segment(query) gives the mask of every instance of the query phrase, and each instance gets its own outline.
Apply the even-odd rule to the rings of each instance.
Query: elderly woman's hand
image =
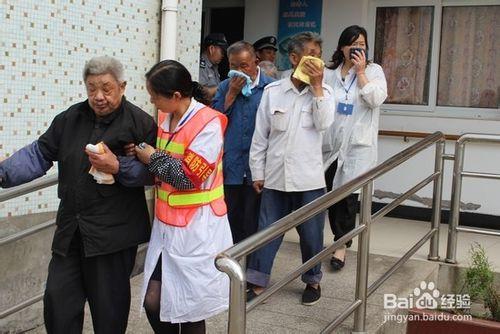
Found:
[[[151,155],[156,152],[155,148],[145,143],[142,143],[135,147],[136,154],[138,159],[145,164],[149,164]]]
[[[103,143],[102,144],[105,152],[100,154],[92,152],[85,148],[85,153],[88,155],[90,163],[99,171],[106,173],[113,174],[117,174],[119,171],[119,162],[116,156],[108,147],[108,146]]]

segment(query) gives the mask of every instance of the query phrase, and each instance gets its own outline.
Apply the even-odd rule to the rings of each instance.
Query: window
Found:
[[[476,6],[474,7],[444,7],[442,17],[441,40],[437,102],[439,106],[475,107],[486,108],[495,108],[499,107],[500,71],[500,51],[498,45],[500,38],[500,6]]]
[[[374,61],[382,66],[387,77],[388,89],[387,109],[465,114],[480,108],[487,108],[486,112],[493,112],[495,118],[499,117],[500,95],[500,48],[496,47],[500,38],[500,3],[490,1],[484,5],[472,5],[464,6],[465,1],[461,1],[459,5],[450,4],[446,1],[427,1],[421,6],[397,6],[402,0],[397,1],[374,1]],[[473,115],[480,117],[477,111]]]
[[[374,61],[382,66],[386,74],[388,87],[388,97],[385,103],[400,104],[406,104],[427,105],[429,101],[429,92],[428,85],[430,73],[430,57],[433,15],[433,7],[386,7],[377,9]]]

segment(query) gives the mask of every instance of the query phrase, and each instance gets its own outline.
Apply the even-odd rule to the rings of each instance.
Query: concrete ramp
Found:
[[[269,298],[266,304],[262,304],[248,314],[247,321],[247,333],[318,333],[324,328],[354,300],[356,272],[356,255],[355,251],[348,251],[346,265],[342,271],[334,273],[330,268],[328,262],[323,263],[322,297],[318,303],[312,306],[303,306],[300,302],[302,292],[305,286],[300,280],[293,281],[281,291]],[[424,280],[437,282],[439,263],[417,260],[410,260],[405,264],[369,298],[367,312],[367,332],[372,333],[405,333],[404,328],[391,323],[384,324],[384,313],[390,313],[389,309],[384,311],[383,298],[383,293],[392,293],[404,298]],[[284,275],[300,264],[300,251],[298,243],[284,242],[278,254],[275,264],[273,274],[274,280]],[[377,279],[393,265],[399,258],[377,255],[370,255],[369,270],[369,284]],[[224,333],[226,326],[226,316],[220,316],[210,320],[209,333]],[[350,333],[352,329],[353,317],[351,315],[334,333]]]
[[[327,262],[323,263],[322,298],[318,303],[312,306],[303,306],[300,302],[301,295],[304,285],[300,280],[295,280],[271,298],[266,303],[259,306],[248,314],[247,323],[247,333],[260,334],[289,334],[318,333],[346,307],[354,300],[356,261],[356,254],[353,250],[347,253],[347,265],[341,272],[335,273],[331,271]],[[410,260],[402,267],[369,298],[367,312],[367,333],[405,333],[405,325],[392,322],[384,323],[384,314],[391,312],[383,308],[383,293],[393,293],[400,297],[405,297],[424,280],[437,282],[439,264],[420,260]],[[133,290],[132,294],[133,298],[127,333],[153,333],[144,314],[140,314],[139,295],[142,284],[142,274],[132,279]],[[276,259],[273,275],[274,281],[300,264],[300,252],[298,243],[284,242]],[[369,265],[369,283],[373,282],[394,264],[398,259],[393,257],[378,255],[371,255]],[[226,333],[227,319],[227,314],[222,314],[208,320],[207,333]],[[334,333],[350,333],[352,329],[353,316],[350,316]],[[87,308],[84,333],[93,333],[90,315]],[[43,326],[27,332],[33,334],[44,333]]]

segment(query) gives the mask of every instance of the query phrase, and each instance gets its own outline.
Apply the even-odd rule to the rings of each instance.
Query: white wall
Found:
[[[245,0],[245,10],[244,33],[244,39],[252,44],[261,37],[272,35],[277,36],[278,20],[279,0]]]
[[[431,113],[427,116],[395,115],[388,112],[383,112],[380,121],[380,129],[389,130],[424,132],[441,131],[446,134],[461,134],[469,132],[500,134],[500,121],[435,117]],[[345,27],[355,24],[363,25],[369,30],[373,28],[368,25],[372,14],[369,9],[372,0],[323,0],[323,10],[321,34],[324,40],[323,49],[323,59],[327,61],[335,49],[340,33]],[[378,181],[375,186],[377,190],[399,194],[405,191],[425,177],[433,170],[434,158],[434,151],[430,149],[411,160]],[[247,0],[245,11],[245,39],[251,42],[262,36],[277,33],[279,0]],[[500,206],[497,201],[500,196],[500,182],[471,179],[464,179],[462,202],[476,204],[481,207],[471,212],[500,215]],[[500,173],[500,146],[486,145],[470,145],[466,155],[465,170]],[[379,162],[383,161],[417,141],[412,139],[407,143],[401,138],[379,137]],[[444,199],[449,200],[451,189],[452,162],[446,161],[445,166]],[[406,201],[406,205],[426,207],[425,198],[433,196],[431,184],[417,194],[425,200],[421,201]],[[447,153],[454,153],[454,142],[447,142],[446,149]],[[388,202],[388,199],[375,198],[374,200]],[[369,40],[371,48],[374,41]]]

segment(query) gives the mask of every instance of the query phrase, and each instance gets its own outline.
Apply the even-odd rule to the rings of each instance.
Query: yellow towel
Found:
[[[101,172],[95,169],[92,165],[90,171],[89,169],[89,174],[91,174],[94,178],[98,184],[114,184],[115,181],[113,175],[107,173]],[[93,153],[102,154],[105,152],[104,149],[102,142],[100,142],[95,145],[89,144],[86,145],[86,148]]]
[[[295,70],[293,74],[293,77],[307,84],[310,84],[310,79],[308,75],[307,75],[303,72],[304,62],[308,60],[312,61],[322,68],[324,67],[324,63],[322,59],[316,57],[310,56],[303,56],[299,64]]]

